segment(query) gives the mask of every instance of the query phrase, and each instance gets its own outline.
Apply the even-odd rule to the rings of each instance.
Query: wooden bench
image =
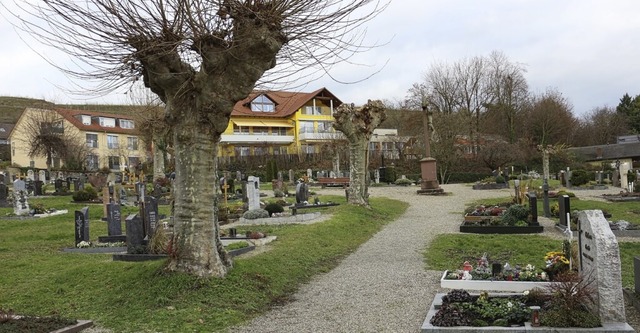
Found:
[[[327,186],[342,186],[343,188],[347,188],[350,182],[350,178],[348,177],[318,177],[318,183],[322,186],[320,187],[325,188]]]
[[[334,203],[327,203],[325,204],[315,204],[301,205],[295,204],[293,205],[288,208],[292,211],[292,215],[296,215],[298,209],[320,208],[327,207],[336,206],[340,204]]]

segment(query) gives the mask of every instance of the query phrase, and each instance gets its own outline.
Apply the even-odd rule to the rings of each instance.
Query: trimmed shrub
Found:
[[[404,186],[408,186],[412,184],[414,182],[409,179],[405,179],[399,178],[401,179],[396,179],[394,183],[395,185]]]
[[[268,211],[264,209],[252,209],[254,210],[250,210],[246,211],[243,215],[243,218],[248,219],[268,218],[270,215]]]
[[[583,169],[579,169],[577,170],[572,171],[571,176],[571,184],[574,186],[579,186],[584,185],[589,183],[590,179],[596,178],[587,171]]]
[[[519,221],[527,221],[529,213],[529,211],[526,206],[515,204],[508,207],[502,215],[502,219],[503,223],[510,226],[514,226]]]
[[[274,213],[280,213],[284,212],[284,208],[280,204],[273,202],[274,203],[270,203],[265,206],[265,210],[268,212],[269,216],[273,216]]]

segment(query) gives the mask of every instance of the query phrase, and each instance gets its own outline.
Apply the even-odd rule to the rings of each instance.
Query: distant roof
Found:
[[[315,91],[308,93],[300,92],[278,91],[254,91],[246,98],[235,105],[231,116],[253,116],[279,118],[285,118],[293,114],[299,109],[314,98],[321,100],[333,100],[333,106],[336,107],[343,103],[324,87]],[[260,95],[264,95],[271,99],[276,105],[275,112],[252,112],[250,105],[251,101]]]
[[[640,142],[631,142],[627,143],[615,144],[569,148],[568,151],[582,157],[587,161],[612,160],[623,158],[633,158],[640,157]]]
[[[133,117],[127,115],[110,113],[81,110],[57,109],[55,111],[80,130],[87,131],[101,132],[107,131],[111,133],[132,134],[136,134],[139,132],[135,129],[127,129],[119,127],[103,127],[93,121],[90,125],[83,124],[81,118],[75,116],[86,115],[93,117],[104,117],[118,119],[133,120]]]
[[[15,124],[4,123],[0,123],[0,140],[7,140]]]

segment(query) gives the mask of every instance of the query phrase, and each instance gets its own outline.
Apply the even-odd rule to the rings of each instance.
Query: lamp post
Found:
[[[436,160],[431,157],[430,144],[431,134],[433,127],[432,116],[428,108],[428,104],[425,97],[422,101],[423,120],[425,128],[425,157],[420,160],[421,170],[421,188],[416,192],[419,194],[435,195],[445,193],[439,185],[437,178]]]

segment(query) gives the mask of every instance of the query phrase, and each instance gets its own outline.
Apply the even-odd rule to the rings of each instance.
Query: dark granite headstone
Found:
[[[296,185],[296,203],[299,204],[306,202],[308,202],[309,192],[307,184],[303,182],[301,182]]]
[[[6,179],[5,175],[0,173],[0,183],[6,183],[5,179]]]
[[[75,242],[76,246],[83,241],[90,242],[89,231],[89,216],[88,207],[84,207],[79,211],[75,211]]]
[[[56,179],[54,185],[55,183],[55,192],[58,193],[64,192],[63,186],[63,182],[62,179]]]
[[[37,180],[33,182],[34,190],[34,195],[37,196],[43,195],[43,186],[44,182],[40,180]]]
[[[492,263],[492,275],[495,276],[501,273],[502,271],[502,267],[501,263],[497,262],[493,262],[495,263]]]
[[[531,218],[529,222],[529,225],[539,225],[538,218],[538,217],[537,197],[535,192],[529,192],[528,196],[529,202],[530,212]]]
[[[140,248],[144,245],[144,229],[142,221],[138,214],[132,215],[127,216],[125,223],[126,233],[127,253],[131,254],[135,253],[139,253]]]
[[[9,194],[8,190],[8,186],[3,183],[0,182],[0,207],[9,207],[11,206],[8,201],[8,194]]]
[[[640,294],[640,257],[634,257],[634,278],[635,290],[636,294]]]
[[[568,216],[566,215],[570,213],[570,197],[567,195],[563,195],[558,199],[559,201],[559,222],[560,226],[565,227],[567,227],[570,222],[570,217],[566,217]]]
[[[119,204],[113,203],[109,203],[107,206],[107,217],[108,235],[111,236],[122,235],[121,224],[122,220],[121,219],[121,208]]]
[[[145,236],[149,238],[146,239],[151,239],[156,229],[158,221],[159,216],[158,215],[158,203],[156,199],[152,196],[146,196],[144,202],[144,218]]]

